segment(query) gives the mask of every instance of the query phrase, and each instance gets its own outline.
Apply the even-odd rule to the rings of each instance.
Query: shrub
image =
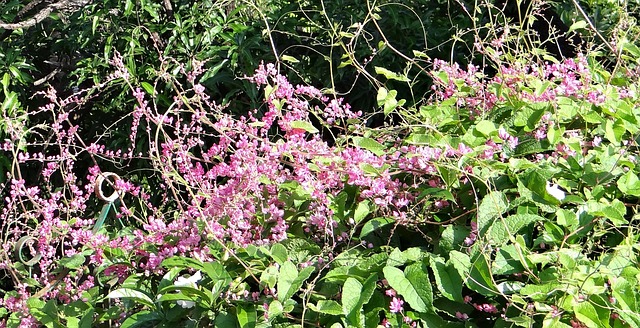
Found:
[[[366,116],[330,91],[290,83],[283,65],[261,63],[253,74],[238,81],[264,100],[243,115],[234,110],[245,105],[242,95],[236,103],[213,98],[205,86],[209,63],[198,57],[185,62],[158,50],[157,63],[149,62],[142,79],[131,56],[113,52],[108,76],[68,97],[52,88],[36,94],[42,105],[36,109],[7,100],[15,111],[6,113],[2,150],[9,172],[3,191],[2,228],[0,326],[46,327],[116,325],[127,327],[161,325],[239,327],[273,326],[384,327],[544,326],[603,327],[640,326],[637,303],[637,200],[640,195],[637,161],[638,48],[624,37],[616,40],[616,68],[604,70],[593,53],[546,64],[510,54],[515,37],[505,32],[478,43],[475,50],[496,64],[495,75],[484,74],[483,67],[432,60],[418,50],[413,61],[434,85],[428,91],[414,86],[426,99],[406,99],[390,80],[406,83],[410,70],[401,75],[379,65],[376,73],[389,79],[370,96],[382,115],[402,118],[396,126],[367,127]],[[109,99],[110,86],[127,90],[117,102],[123,114],[114,122],[86,120],[79,112],[102,97]],[[361,14],[375,18],[375,10]],[[12,97],[5,82],[5,98]]]

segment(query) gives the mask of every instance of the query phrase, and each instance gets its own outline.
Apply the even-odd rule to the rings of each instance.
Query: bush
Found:
[[[101,78],[93,86],[83,85],[70,96],[52,89],[36,93],[37,110],[16,101],[5,77],[5,141],[1,147],[9,175],[3,191],[2,229],[0,326],[170,326],[266,327],[270,326],[387,327],[545,326],[606,327],[639,327],[636,212],[640,188],[637,166],[638,48],[623,35],[616,39],[616,66],[607,71],[598,61],[602,54],[591,53],[556,62],[536,61],[511,49],[520,49],[516,34],[491,32],[473,50],[495,65],[491,76],[481,66],[457,64],[433,59],[420,50],[393,63],[407,62],[429,80],[424,85],[407,82],[413,71],[394,73],[395,67],[381,64],[373,70],[388,81],[374,84],[369,100],[384,117],[400,117],[395,126],[367,127],[367,115],[331,91],[291,82],[284,74],[302,58],[278,56],[279,64],[259,63],[255,72],[233,83],[249,87],[245,94],[229,98],[207,91],[206,82],[217,76],[205,58],[190,58],[170,45],[147,63],[135,53],[118,53],[132,45],[116,45]],[[106,107],[111,116],[85,116],[81,111],[95,104]],[[384,21],[375,8],[355,17]],[[118,114],[102,100],[117,98]],[[156,5],[141,3],[151,16]],[[403,94],[425,94],[411,100]]]

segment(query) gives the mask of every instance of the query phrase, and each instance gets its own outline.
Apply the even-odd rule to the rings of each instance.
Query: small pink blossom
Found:
[[[403,308],[404,301],[403,300],[396,297],[393,297],[393,298],[390,304],[389,309],[391,313],[397,313],[402,312]]]

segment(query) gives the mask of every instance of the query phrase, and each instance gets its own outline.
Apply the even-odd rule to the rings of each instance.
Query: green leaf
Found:
[[[368,216],[371,211],[368,200],[364,200],[360,202],[359,202],[354,213],[354,220],[356,224],[360,222]]]
[[[238,322],[241,328],[252,328],[256,326],[257,320],[257,313],[254,304],[242,304],[236,307],[237,311],[237,316]]]
[[[433,292],[432,290],[428,272],[428,268],[425,261],[420,261],[405,268],[404,273],[406,278],[415,289],[416,292],[419,299],[405,298],[409,303],[410,305],[415,304],[420,304],[424,303],[427,312],[433,312]]]
[[[378,90],[376,98],[378,107],[381,107],[386,104],[385,103],[388,95],[388,91],[386,88],[382,87],[381,86]]]
[[[525,197],[529,197],[532,200],[540,205],[545,206],[551,206],[555,212],[556,206],[562,202],[560,200],[550,194],[547,190],[548,177],[537,171],[533,171],[528,174],[524,176],[526,188],[530,193]],[[519,190],[522,196],[528,192]]]
[[[215,328],[233,328],[238,327],[238,322],[236,318],[236,317],[229,313],[225,312],[218,312],[215,318],[214,325]]]
[[[377,230],[394,222],[395,222],[392,218],[382,217],[378,217],[380,218],[375,218],[366,222],[363,227],[360,234],[360,238],[362,238]]]
[[[558,209],[557,214],[556,212],[557,219],[557,223],[562,226],[570,228],[574,228],[578,226],[579,223],[577,215],[572,211],[564,209]]]
[[[411,51],[413,52],[414,57],[421,58],[428,58],[426,59],[430,58],[426,53],[419,51],[415,50]]]
[[[340,63],[337,68],[341,68],[349,66],[353,66],[353,61],[352,59],[348,59],[348,60],[340,62]]]
[[[296,267],[291,261],[287,261],[281,265],[277,284],[278,300],[284,302],[291,298],[295,292],[299,291],[300,288],[306,279],[313,273],[314,269],[313,267],[305,267],[299,274]]]
[[[415,280],[420,275],[415,272],[416,268],[409,270],[411,280],[398,268],[390,266],[385,266],[383,270],[385,278],[391,287],[400,295],[404,298],[415,311],[422,312],[426,312],[430,311],[432,305],[431,298],[426,296],[426,294],[431,292],[430,287],[426,287],[427,283]],[[427,274],[425,271],[423,276]]]
[[[625,279],[616,279],[612,287],[612,295],[617,301],[614,306],[621,311],[616,311],[620,316],[624,320],[632,326],[630,327],[640,327],[640,313],[639,315],[640,308],[638,303],[640,299],[637,288]]]
[[[548,146],[544,144],[540,141],[532,137],[528,137],[524,136],[520,141],[516,147],[514,154],[522,156],[527,155],[544,152],[544,151],[548,150]]]
[[[300,129],[307,131],[305,132],[314,133],[318,133],[319,131],[318,129],[313,126],[310,122],[297,120],[298,121],[292,121],[290,124],[291,128]]]
[[[372,165],[368,163],[359,163],[358,167],[365,173],[369,175],[372,175],[377,177],[381,176],[381,174],[389,167],[385,168],[384,166],[380,168],[377,168]]]
[[[282,303],[277,300],[273,300],[269,305],[268,312],[268,317],[270,321],[278,317],[283,314],[284,309]]]
[[[391,90],[385,101],[383,109],[383,112],[385,116],[389,115],[390,113],[400,105],[400,103],[396,98],[397,94],[397,90]]]
[[[622,42],[622,48],[628,52],[635,58],[640,58],[640,48],[633,43],[625,40],[627,42]]]
[[[298,272],[296,266],[291,261],[287,261],[280,266],[280,267],[277,285],[278,298],[281,302],[285,301],[296,291],[290,292],[292,283],[298,277]]]
[[[471,263],[469,255],[458,251],[451,251],[449,254],[449,259],[446,263],[451,265],[455,268],[458,273],[460,277],[466,277],[469,273],[471,267]]]
[[[264,284],[270,288],[274,288],[276,285],[278,277],[278,270],[275,265],[272,265],[268,267],[261,273],[260,278],[260,284]]]
[[[436,286],[445,297],[453,301],[463,302],[462,291],[463,280],[453,265],[447,265],[442,258],[433,256],[430,259],[431,268],[434,274]]]
[[[271,251],[271,255],[274,260],[279,264],[281,265],[285,262],[287,261],[288,257],[287,250],[282,244],[278,243],[274,244],[273,244],[270,251]]]
[[[442,251],[447,252],[459,249],[464,242],[465,238],[469,236],[470,232],[470,228],[458,225],[448,225],[442,233],[439,241],[438,246]]]
[[[160,303],[165,302],[186,301],[198,302],[198,299],[196,296],[184,294],[185,293],[169,293],[167,294],[158,294],[161,295],[156,301]],[[185,287],[181,287],[181,289],[186,289]],[[202,292],[200,291],[200,293],[204,293]]]
[[[10,82],[11,78],[10,79],[10,75],[8,72],[4,74],[2,80],[3,90],[5,94],[5,96],[8,92],[8,87],[10,86]]]
[[[14,92],[10,92],[6,97],[4,101],[3,102],[1,109],[2,113],[7,113],[11,114],[13,112],[12,109],[18,106],[18,94]]]
[[[621,176],[617,182],[618,189],[622,192],[631,196],[640,197],[640,180],[636,174],[631,171],[629,171],[622,176]]]
[[[162,289],[167,287],[173,285],[174,282],[176,278],[182,270],[183,269],[179,267],[175,267],[171,269],[162,277],[162,279],[158,286],[158,290],[162,290]]]
[[[492,273],[491,273],[489,265],[483,253],[479,253],[473,260],[469,274],[466,278],[466,283],[469,288],[483,295],[488,296],[492,296],[497,293],[497,289],[493,281]]]
[[[363,322],[359,318],[359,314],[360,310],[359,306],[360,294],[361,294],[363,285],[355,278],[350,277],[346,279],[346,280],[343,286],[342,293],[342,306],[343,312],[347,317],[350,324],[356,327],[363,327]],[[354,314],[357,314],[356,320],[354,323],[353,318]]]
[[[78,323],[78,327],[83,328],[91,328],[93,324],[94,315],[95,311],[94,308],[90,308],[90,309],[86,311]]]
[[[200,83],[203,83],[210,79],[214,78],[217,74],[224,66],[230,60],[226,59],[223,59],[223,60],[219,62],[214,66],[210,68],[204,73],[200,79]],[[267,85],[265,88],[265,91],[267,87],[273,88]]]
[[[310,307],[315,311],[319,313],[327,314],[332,315],[340,315],[344,313],[343,310],[342,306],[337,302],[332,300],[319,300],[317,304],[318,305],[313,306],[313,304],[310,304]]]
[[[497,218],[501,216],[508,208],[508,202],[504,193],[499,191],[493,191],[485,196],[478,207],[477,212],[477,224],[479,235],[484,236],[489,228]]]
[[[72,269],[76,269],[80,267],[84,264],[85,260],[85,258],[82,254],[78,253],[71,257],[67,257],[60,259],[59,264],[67,268]]]
[[[107,298],[122,298],[131,299],[138,302],[150,307],[154,307],[154,302],[148,295],[141,291],[130,288],[120,288],[110,292],[107,296]]]
[[[164,260],[161,265],[166,268],[172,268],[177,267],[193,269],[197,269],[203,271],[214,281],[221,280],[226,281],[231,279],[229,274],[224,267],[220,262],[209,262],[203,263],[203,262],[193,258],[184,257],[180,256],[173,256]]]
[[[382,86],[378,91],[377,96],[377,102],[379,107],[383,107],[383,111],[385,116],[389,115],[396,108],[405,104],[406,100],[404,99],[397,100],[397,90],[386,91],[388,90]]]
[[[411,80],[407,77],[399,74],[382,67],[377,67],[376,65],[375,70],[376,74],[382,75],[386,78],[390,80],[395,80],[403,82],[408,82]]]
[[[601,315],[591,303],[587,301],[577,302],[573,307],[576,318],[590,328],[601,328],[610,327],[609,322],[609,316],[603,317],[599,317]],[[601,311],[604,312],[610,312],[608,311]]]
[[[155,322],[156,323],[161,320],[160,316],[157,313],[148,311],[143,311],[132,314],[124,321],[120,327],[125,328],[151,327],[156,326]]]
[[[493,134],[497,131],[495,124],[493,122],[485,120],[482,120],[477,123],[475,127],[476,131],[480,132],[483,136],[487,137]]]
[[[587,26],[587,22],[583,20],[581,20],[574,22],[569,28],[569,29],[567,33],[580,29],[585,29]]]
[[[342,306],[343,312],[346,316],[347,322],[351,325],[357,327],[363,327],[364,323],[364,317],[362,311],[363,305],[368,302],[376,288],[377,274],[372,274],[366,279],[364,283],[360,283],[357,279],[351,277],[347,278],[343,286],[342,297]]]
[[[495,220],[488,230],[487,237],[493,244],[498,246],[502,245],[508,241],[510,236],[516,235],[518,231],[534,222],[544,222],[544,218],[537,215],[529,214],[516,214],[505,217],[507,218]]]
[[[225,283],[230,282],[231,278],[230,274],[228,273],[223,264],[217,261],[213,261],[209,262],[203,262],[199,268],[205,272],[209,278],[210,278],[214,281],[221,281]],[[197,266],[193,268],[198,268]]]
[[[524,267],[521,263],[519,254],[515,244],[509,244],[501,247],[497,250],[496,255],[491,267],[493,275],[503,275],[507,274],[520,273],[524,271]]]
[[[29,308],[29,311],[39,322],[47,327],[63,327],[57,320],[58,317],[56,303],[54,300],[50,300],[46,303],[40,299],[34,298],[30,298],[26,301]]]
[[[284,62],[285,61],[293,63],[299,63],[299,59],[298,61],[295,57],[287,55],[282,55],[281,58]]]
[[[182,286],[170,285],[159,291],[158,290],[158,294],[163,295],[157,301],[176,300],[181,299],[193,301],[197,301],[199,299],[195,296],[199,297],[208,304],[212,301],[210,296],[205,291],[189,286]],[[176,296],[184,298],[172,298]],[[173,293],[177,291],[178,293]]]
[[[353,139],[354,143],[356,146],[369,151],[379,156],[383,155],[384,153],[385,147],[374,139],[366,137],[354,137]]]
[[[78,328],[80,319],[75,317],[67,317],[66,320],[66,327],[69,328]]]
[[[625,217],[627,210],[625,205],[620,200],[615,199],[610,203],[603,199],[599,202],[593,201],[587,201],[587,210],[588,214],[595,216],[600,216],[608,219],[616,226],[622,226],[628,224],[628,222]]]
[[[147,82],[142,82],[140,83],[143,89],[144,89],[146,93],[153,96],[155,93],[154,87],[149,83]]]
[[[514,122],[513,124],[517,127],[525,126],[525,131],[529,132],[534,130],[537,124],[547,109],[548,106],[543,103],[537,104],[529,104],[515,111],[513,118]]]
[[[605,124],[605,136],[611,143],[615,144],[619,144],[623,135],[626,130],[622,121],[619,119],[614,122],[608,119]]]

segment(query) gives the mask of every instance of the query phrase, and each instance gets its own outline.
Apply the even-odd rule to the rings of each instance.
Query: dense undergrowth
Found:
[[[575,58],[552,58],[529,25],[519,25],[490,4],[447,3],[337,2],[174,2],[170,10],[158,2],[94,2],[69,17],[11,33],[1,45],[17,53],[3,72],[2,168],[4,172],[0,264],[0,327],[150,327],[154,326],[285,327],[640,327],[637,209],[640,190],[638,159],[640,52],[632,17],[622,5],[593,2],[561,12],[583,41]],[[41,43],[61,46],[60,53],[80,56],[74,67],[65,67],[44,83],[33,82],[43,70],[40,56],[19,50],[48,28],[84,42],[86,54],[77,53],[78,44],[47,33]],[[610,13],[608,21],[593,25],[587,14]]]

